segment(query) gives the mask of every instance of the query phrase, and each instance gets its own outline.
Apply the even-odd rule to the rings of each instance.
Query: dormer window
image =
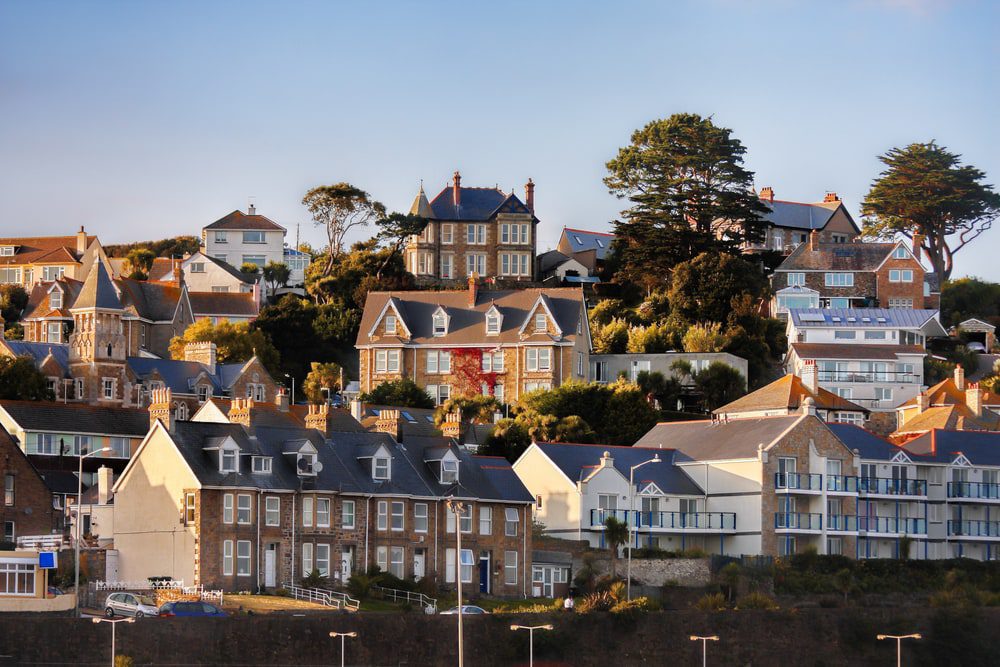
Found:
[[[907,249],[903,246],[899,246],[894,250],[893,257],[896,259],[907,259],[908,255]]]
[[[271,457],[259,456],[254,456],[252,460],[252,467],[253,473],[260,474],[270,474],[272,471],[272,461]]]
[[[386,456],[376,456],[373,460],[373,480],[390,480],[390,457]]]
[[[547,329],[547,316],[543,313],[537,313],[535,316],[535,330],[543,332]]]
[[[459,464],[458,460],[446,459],[441,460],[440,481],[443,484],[453,484],[458,482],[459,476]]]
[[[220,472],[225,473],[230,473],[239,472],[238,456],[239,450],[233,447],[229,447],[222,449],[220,457]]]
[[[389,335],[395,335],[397,332],[397,318],[393,315],[387,315],[385,318],[385,333]]]
[[[492,307],[486,314],[486,331],[487,335],[495,335],[499,334],[501,330],[502,316],[496,307]]]
[[[309,453],[299,453],[296,460],[297,471],[300,476],[315,476],[318,471],[316,463],[316,458],[315,454]]]
[[[447,334],[448,322],[448,317],[444,309],[439,307],[434,313],[432,318],[433,336],[438,337],[443,336]]]
[[[13,256],[15,253],[15,246],[2,246],[0,249],[0,256]]]
[[[58,309],[63,307],[63,296],[62,291],[58,289],[55,289],[50,292],[50,307],[54,309]]]

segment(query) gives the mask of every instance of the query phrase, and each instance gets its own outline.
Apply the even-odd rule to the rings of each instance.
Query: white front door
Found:
[[[268,545],[268,546],[265,552],[265,587],[271,588],[276,586],[276,545]]]
[[[346,583],[352,575],[353,553],[353,546],[342,546],[341,567],[341,580]]]
[[[415,579],[418,580],[422,579],[425,575],[425,554],[423,550],[414,550],[413,574]]]

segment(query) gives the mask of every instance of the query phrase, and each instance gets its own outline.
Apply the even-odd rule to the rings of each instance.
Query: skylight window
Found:
[[[577,235],[574,236],[574,237],[577,244],[582,246],[583,244],[582,238]]]
[[[596,242],[599,247],[603,248],[604,246],[604,244],[602,240],[600,239],[596,239]]]
[[[416,420],[412,417],[410,413],[406,411],[401,411],[400,415],[410,423],[416,423]]]

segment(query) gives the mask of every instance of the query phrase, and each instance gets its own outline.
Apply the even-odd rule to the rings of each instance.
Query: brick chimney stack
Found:
[[[457,208],[459,208],[461,204],[461,177],[459,171],[454,171],[454,177],[452,189],[453,189],[453,205]]]
[[[397,442],[401,442],[402,418],[398,409],[381,409],[376,422],[376,432],[389,434]]]
[[[171,433],[174,429],[174,413],[172,407],[172,393],[170,388],[164,389],[154,389],[150,391],[150,403],[148,409],[150,417],[150,428],[152,429],[159,420]]]
[[[471,309],[476,306],[478,294],[478,274],[474,273],[468,277],[468,294],[469,298],[468,305]]]
[[[230,423],[243,425],[249,431],[252,427],[252,417],[254,406],[254,400],[251,398],[234,398],[231,402],[231,406],[228,415]]]
[[[528,209],[534,214],[534,193],[535,185],[530,177],[525,187],[525,203]]]
[[[954,382],[956,386],[959,391],[964,391],[966,387],[965,376],[965,372],[963,368],[959,363],[954,370]]]
[[[305,424],[306,428],[317,430],[325,435],[329,435],[330,431],[329,416],[329,406],[326,402],[321,404],[308,404],[308,412],[305,419]]]
[[[916,398],[917,406],[917,410],[918,414],[925,412],[929,407],[929,396],[925,393],[919,393]]]
[[[288,390],[284,388],[280,388],[275,396],[275,405],[280,412],[289,412],[289,402],[290,404]]]
[[[826,203],[837,202],[841,201],[837,193],[835,192],[826,192],[823,202]]]
[[[819,234],[818,230],[813,229],[810,233],[809,240],[809,245],[810,251],[817,251],[819,243]]]
[[[114,474],[112,469],[103,465],[98,471],[98,505],[108,505],[111,498],[111,489],[113,485]]]
[[[216,343],[212,342],[199,341],[186,343],[184,347],[184,361],[202,363],[208,368],[208,372],[213,375],[216,373],[217,359],[217,347]]]
[[[173,280],[177,287],[182,287],[184,280],[184,274],[181,260],[175,260],[173,271]]]
[[[912,238],[912,252],[917,261],[920,262],[922,253],[922,245],[924,238],[922,234],[915,232]]]
[[[801,379],[804,386],[813,394],[818,393],[818,372],[815,360],[810,359],[805,361],[805,363],[801,373]]]
[[[84,226],[81,226],[79,231],[76,236],[76,249],[77,253],[81,254],[85,252],[87,248],[87,235],[85,231]]]
[[[461,415],[457,412],[452,412],[447,415],[443,424],[442,425],[442,433],[444,437],[453,438],[457,438],[461,437]]]
[[[760,194],[760,199],[770,202],[773,202],[775,198],[774,191],[772,187],[768,186],[761,189]]]
[[[979,382],[969,384],[966,390],[965,395],[966,404],[971,411],[975,413],[977,417],[982,416],[983,412],[982,397],[979,387]]]

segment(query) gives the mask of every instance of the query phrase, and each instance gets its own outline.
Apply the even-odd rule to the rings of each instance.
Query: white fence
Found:
[[[176,590],[185,595],[196,595],[202,600],[213,601],[220,605],[223,603],[224,595],[223,590],[205,590],[203,585],[185,586],[183,580],[158,580],[153,582],[148,581],[140,582],[126,582],[118,581],[114,582],[98,581],[94,583],[95,591],[138,591],[161,590]]]
[[[339,610],[358,611],[361,602],[343,593],[326,589],[314,588],[307,588],[290,584],[287,584],[284,588],[288,591],[294,599],[309,601]]]
[[[70,546],[71,543],[69,539],[60,534],[48,534],[42,535],[21,536],[17,538],[17,547],[21,549],[48,550],[58,550],[64,546]]]
[[[418,604],[428,613],[434,613],[437,608],[437,600],[421,593],[372,585],[372,592],[380,596],[384,599],[391,600],[395,602],[405,602]]]

